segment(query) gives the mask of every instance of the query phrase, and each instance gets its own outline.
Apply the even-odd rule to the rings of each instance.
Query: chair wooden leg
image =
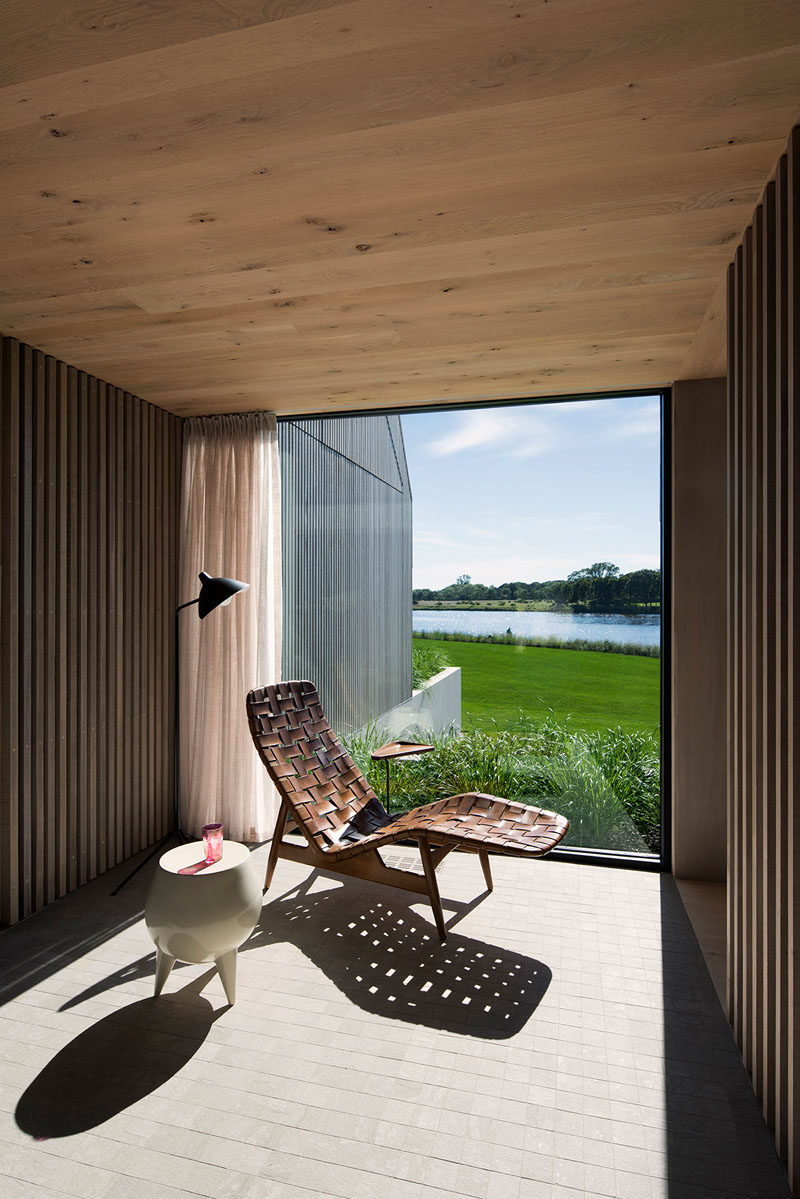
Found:
[[[485,850],[479,850],[479,856],[488,892],[493,891],[493,883],[489,858],[489,853]]]
[[[279,811],[272,839],[264,886],[264,894],[270,888],[287,820],[288,808],[286,801],[282,801]]]
[[[434,866],[431,857],[431,851],[427,837],[421,837],[418,843],[424,871],[428,887],[430,901],[440,939],[444,943],[446,939],[446,932],[441,901]]]

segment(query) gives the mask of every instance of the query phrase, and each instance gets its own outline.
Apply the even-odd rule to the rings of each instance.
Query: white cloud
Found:
[[[549,407],[554,411],[569,418],[577,412],[585,412],[594,415],[602,414],[603,410],[602,405],[604,401],[590,400],[572,400]]]
[[[612,405],[630,405],[640,403],[659,403],[658,399],[651,394],[641,394],[628,396],[569,401],[553,405],[558,409],[567,414],[576,410],[592,411],[600,413],[604,410],[609,411]]]
[[[545,452],[552,448],[554,439],[549,429],[542,428],[541,432],[535,437],[517,446],[510,452],[510,456],[517,459],[525,459]]]
[[[525,458],[544,452],[552,447],[554,440],[552,431],[546,422],[531,412],[521,413],[497,410],[485,410],[464,414],[453,431],[428,445],[428,452],[436,456],[448,456],[471,450],[493,448],[496,452],[507,453],[516,458]]]
[[[467,450],[494,445],[511,437],[517,428],[517,421],[513,415],[492,410],[465,414],[452,432],[433,442],[428,447],[429,452],[437,456],[447,456]]]
[[[660,404],[656,400],[644,406],[634,413],[626,420],[612,427],[609,431],[608,436],[615,439],[619,438],[640,437],[660,437],[661,420],[660,413]]]
[[[443,587],[465,572],[483,584],[563,578],[571,571],[600,560],[614,561],[623,572],[658,565],[658,448],[659,400],[651,395],[603,401],[574,401],[565,404],[475,409],[403,418],[414,490],[414,586]]]

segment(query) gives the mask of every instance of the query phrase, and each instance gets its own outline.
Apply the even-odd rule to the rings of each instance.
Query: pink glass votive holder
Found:
[[[202,831],[205,853],[205,860],[206,864],[211,864],[220,860],[223,852],[223,827],[221,823],[211,823],[203,826]]]

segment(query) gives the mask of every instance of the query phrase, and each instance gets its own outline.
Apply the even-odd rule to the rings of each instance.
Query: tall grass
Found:
[[[421,688],[428,680],[445,668],[449,664],[445,652],[438,646],[414,641],[412,645],[412,686],[414,690]]]
[[[660,646],[607,640],[592,640],[581,638],[531,637],[513,635],[510,630],[503,634],[472,634],[457,632],[443,632],[431,630],[414,630],[413,635],[414,642],[429,640],[497,644],[509,644],[533,647],[601,652],[660,658]]]
[[[564,844],[644,852],[658,852],[660,835],[659,733],[625,732],[619,728],[598,732],[574,731],[551,715],[538,723],[521,714],[511,727],[491,732],[474,728],[440,737],[420,729],[414,734],[435,745],[434,752],[392,766],[392,810],[406,810],[445,796],[468,791],[483,791],[558,811],[570,820],[570,830]],[[380,797],[384,790],[384,765],[370,761],[370,753],[384,740],[379,730],[372,727],[345,740],[349,751]]]

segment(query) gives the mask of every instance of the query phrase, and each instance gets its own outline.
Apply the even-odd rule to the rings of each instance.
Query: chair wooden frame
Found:
[[[249,726],[258,752],[282,798],[270,849],[264,889],[268,891],[279,858],[427,896],[441,941],[447,939],[436,869],[451,851],[474,853],[479,857],[488,891],[494,889],[489,858],[490,853],[540,858],[560,841],[569,827],[566,818],[549,811],[476,792],[449,797],[391,817],[328,724],[314,685],[307,681],[290,681],[256,689],[247,696]],[[423,869],[423,875],[386,865],[379,848],[400,841],[416,841]],[[305,836],[305,846],[283,839],[290,815]]]

